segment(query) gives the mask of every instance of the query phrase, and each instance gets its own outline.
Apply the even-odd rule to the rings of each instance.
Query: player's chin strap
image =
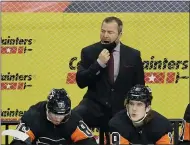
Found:
[[[135,127],[136,125],[136,127],[139,126],[143,125],[143,121],[146,117],[147,116],[147,112],[146,112],[143,118],[140,119],[136,121],[132,121]],[[127,114],[130,119],[132,120],[129,114],[128,110],[127,109]]]

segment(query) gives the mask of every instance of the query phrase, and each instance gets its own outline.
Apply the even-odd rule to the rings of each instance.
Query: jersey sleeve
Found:
[[[152,138],[154,143],[159,145],[160,144],[172,144],[173,142],[173,134],[172,136],[173,129],[171,124],[169,120],[165,117],[160,114],[156,113],[155,113],[153,118],[150,123],[149,129],[152,130],[152,134],[150,134]]]
[[[173,137],[171,132],[168,132],[168,133],[162,136],[156,143],[156,145],[169,145],[173,143]]]
[[[21,121],[17,127],[16,130],[20,131],[21,132],[26,133],[28,135],[31,142],[34,141],[35,137],[34,133],[33,132],[27,124]],[[15,137],[14,139],[16,139]]]
[[[22,117],[21,116],[20,123],[17,125],[16,130],[17,130],[21,132],[26,133],[29,137],[29,141],[30,139],[31,143],[36,139],[37,133],[37,129],[39,128],[38,126],[38,122],[37,124],[38,117],[33,108],[34,107],[30,107],[30,108],[27,112],[26,111]],[[13,141],[16,140],[21,140],[15,137],[14,139],[13,137]],[[35,118],[37,119],[34,119]]]
[[[74,142],[76,142],[86,139],[94,137],[93,136],[92,132],[91,131],[87,125],[81,120],[80,119],[76,128],[72,134],[71,136],[71,140]]]

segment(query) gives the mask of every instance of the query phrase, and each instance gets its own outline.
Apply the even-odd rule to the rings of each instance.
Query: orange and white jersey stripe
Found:
[[[172,144],[173,140],[173,137],[171,132],[170,132],[166,134],[159,139],[156,143],[156,145],[163,145],[161,144],[165,145],[169,145]]]
[[[71,136],[71,140],[74,142],[77,142],[84,139],[91,138],[93,137],[93,135],[91,131],[85,123],[81,120],[80,119],[79,124],[75,130],[72,134]]]

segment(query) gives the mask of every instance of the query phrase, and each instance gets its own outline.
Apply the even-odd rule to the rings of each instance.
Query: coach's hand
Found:
[[[99,55],[98,59],[99,57],[99,59],[103,64],[107,64],[107,63],[110,58],[110,54],[108,50],[107,49],[103,49]]]

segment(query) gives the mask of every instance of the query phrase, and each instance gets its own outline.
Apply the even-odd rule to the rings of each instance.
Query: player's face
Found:
[[[138,101],[130,100],[128,106],[128,108],[127,108],[132,121],[137,121],[141,119],[145,116],[146,111],[146,107],[145,103],[144,103],[140,101]]]
[[[118,24],[114,21],[112,22],[107,23],[103,22],[101,29],[100,36],[101,41],[104,42],[105,42],[105,41],[110,43],[116,40],[117,39],[116,43],[119,41],[120,35],[118,32]]]
[[[53,124],[58,125],[60,124],[65,117],[65,115],[58,115],[51,112],[48,112],[47,115],[48,120],[52,122]]]

